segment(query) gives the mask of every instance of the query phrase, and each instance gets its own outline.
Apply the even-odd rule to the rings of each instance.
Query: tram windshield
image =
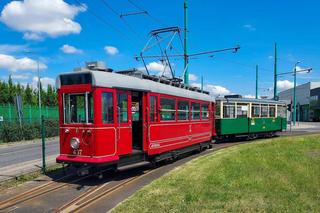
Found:
[[[93,123],[93,98],[91,93],[73,93],[69,94],[65,94],[63,95],[64,101],[64,123]]]

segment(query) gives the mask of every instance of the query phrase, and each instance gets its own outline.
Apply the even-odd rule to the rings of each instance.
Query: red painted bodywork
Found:
[[[58,95],[60,119],[60,154],[57,158],[57,162],[70,162],[99,164],[118,161],[120,156],[132,154],[132,128],[131,105],[131,91],[126,91],[110,88],[93,87],[90,85],[74,85],[62,86],[58,91]],[[214,125],[214,107],[213,103],[202,101],[197,101],[204,104],[208,104],[209,108],[209,119],[205,119],[191,120],[191,113],[189,110],[189,120],[183,121],[167,121],[160,121],[160,97],[173,98],[177,100],[188,100],[190,107],[192,99],[148,92],[143,92],[142,103],[142,114],[143,126],[142,130],[143,146],[143,150],[150,156],[177,149],[203,142],[210,141],[215,134]],[[94,120],[92,124],[65,124],[63,117],[63,93],[81,93],[90,91],[93,95]],[[113,92],[114,111],[113,113],[114,119],[114,124],[104,124],[102,121],[102,92]],[[119,124],[117,120],[117,93],[126,93],[128,96],[128,122]],[[150,96],[157,96],[156,121],[150,121],[149,111],[150,107]],[[74,137],[79,138],[80,142],[79,150],[73,150],[70,146],[70,140]],[[176,103],[176,111],[177,109],[177,101]]]

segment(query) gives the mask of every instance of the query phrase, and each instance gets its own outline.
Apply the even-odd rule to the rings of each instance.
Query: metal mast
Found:
[[[275,43],[275,47],[274,60],[274,100],[277,100],[277,43]]]
[[[258,65],[256,65],[256,87],[255,94],[255,98],[258,99]]]
[[[184,71],[184,84],[188,85],[189,83],[188,63],[188,48],[187,44],[188,34],[188,0],[184,0]]]

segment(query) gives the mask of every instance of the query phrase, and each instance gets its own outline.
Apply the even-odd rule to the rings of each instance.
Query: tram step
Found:
[[[122,170],[127,170],[139,167],[145,166],[151,163],[148,161],[142,161],[137,163],[121,166],[117,168],[119,169],[117,170],[124,171]]]

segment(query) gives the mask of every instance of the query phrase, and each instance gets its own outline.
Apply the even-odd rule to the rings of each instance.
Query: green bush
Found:
[[[45,122],[45,129],[46,137],[51,137],[58,136],[59,134],[59,121],[57,120],[48,120],[46,121]]]
[[[10,142],[23,140],[23,133],[21,129],[19,124],[13,123],[3,123],[1,129],[1,140],[4,142]]]
[[[32,124],[27,124],[23,125],[23,135],[25,140],[31,140],[37,138],[41,137],[40,136],[40,129],[39,124],[35,124],[36,123]]]
[[[25,140],[31,140],[37,138],[41,138],[41,127],[39,123],[38,122],[34,123],[23,123],[21,128],[19,123],[13,122],[12,123],[8,122],[9,123],[3,123],[0,127],[0,141],[5,142],[11,142]],[[46,120],[44,124],[45,126],[45,137],[51,137],[58,136],[59,134],[59,121],[55,120]]]

